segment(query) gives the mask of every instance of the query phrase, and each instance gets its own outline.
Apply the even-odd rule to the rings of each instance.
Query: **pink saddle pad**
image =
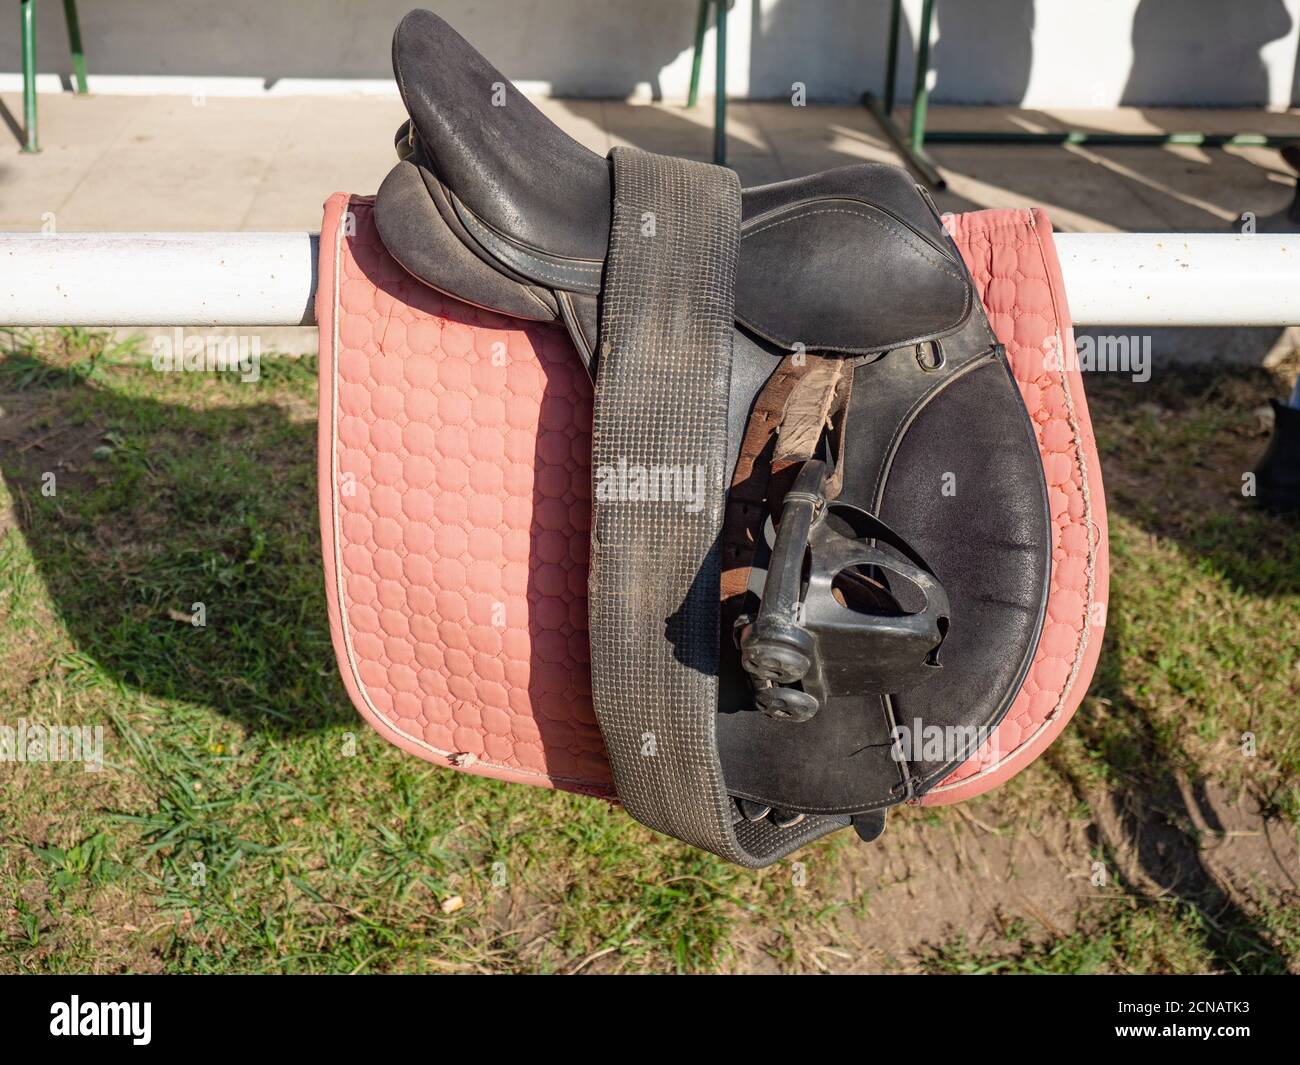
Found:
[[[370,198],[336,194],[325,203],[316,311],[320,335],[319,500],[331,635],[344,684],[361,715],[386,738],[412,754],[465,772],[616,798],[592,704],[586,604],[591,495],[592,386],[562,326],[513,320],[442,296],[407,274],[379,242]],[[1082,700],[1100,652],[1108,581],[1107,530],[1099,466],[1049,221],[1039,209],[980,211],[948,219],[1035,424],[1049,492],[1054,539],[1047,618],[1035,659],[1014,704],[991,738],[922,801],[926,805],[947,804],[985,792],[1027,766],[1059,734]]]

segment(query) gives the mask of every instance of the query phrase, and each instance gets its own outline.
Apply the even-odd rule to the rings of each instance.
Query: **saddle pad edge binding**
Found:
[[[1079,364],[1060,264],[1047,211],[1037,208],[978,211],[952,216],[953,238],[967,263],[998,339],[1003,344],[1037,431],[1051,498],[1054,538],[1047,621],[1028,678],[990,740],[921,800],[923,806],[945,805],[968,799],[998,787],[1032,763],[1060,735],[1080,705],[1095,671],[1103,642],[1109,578],[1108,528],[1100,465]],[[1056,368],[1046,364],[1047,348],[1033,344],[1032,315],[1052,327],[1043,343],[1054,342],[1062,358]],[[1067,675],[1041,684],[1042,674],[1059,675],[1059,661],[1068,661]],[[1049,700],[1053,683],[1059,683],[1059,694]]]

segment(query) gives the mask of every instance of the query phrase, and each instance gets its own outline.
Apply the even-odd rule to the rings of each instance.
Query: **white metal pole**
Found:
[[[146,326],[157,325],[272,326],[311,324],[318,237],[309,233],[236,233],[0,234],[0,326]],[[1172,326],[1275,326],[1300,324],[1300,236],[1215,234],[1058,234],[1056,239],[1073,320],[1077,325]]]
[[[1300,234],[1057,234],[1056,241],[1073,321],[1081,325],[1199,326],[1267,326],[1300,324]]]
[[[0,234],[0,325],[33,326],[74,325],[101,326],[260,326],[312,324],[318,235],[308,233],[82,233],[51,235],[35,233]]]

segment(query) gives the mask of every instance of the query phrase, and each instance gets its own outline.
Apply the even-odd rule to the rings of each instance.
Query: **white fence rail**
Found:
[[[0,326],[156,326],[160,325],[277,326],[311,324],[316,268],[316,233],[226,233],[0,234]],[[1195,234],[1057,234],[1057,240],[1072,317],[1077,325],[1192,326],[1275,326],[1300,324],[1300,236]]]

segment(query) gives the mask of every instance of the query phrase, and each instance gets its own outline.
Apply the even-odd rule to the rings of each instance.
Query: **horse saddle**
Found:
[[[889,806],[921,800],[989,740],[1021,691],[1042,639],[1052,580],[1053,528],[1039,438],[965,263],[929,196],[898,167],[867,163],[744,190],[729,169],[622,147],[598,157],[557,128],[439,16],[413,10],[393,37],[393,67],[410,119],[397,133],[398,161],[372,202],[382,248],[415,280],[456,301],[522,321],[561,323],[594,385],[590,451],[591,547],[586,581],[592,702],[620,803],[643,824],[745,866],[764,866],[822,835],[851,825],[865,841],[880,835]]]

